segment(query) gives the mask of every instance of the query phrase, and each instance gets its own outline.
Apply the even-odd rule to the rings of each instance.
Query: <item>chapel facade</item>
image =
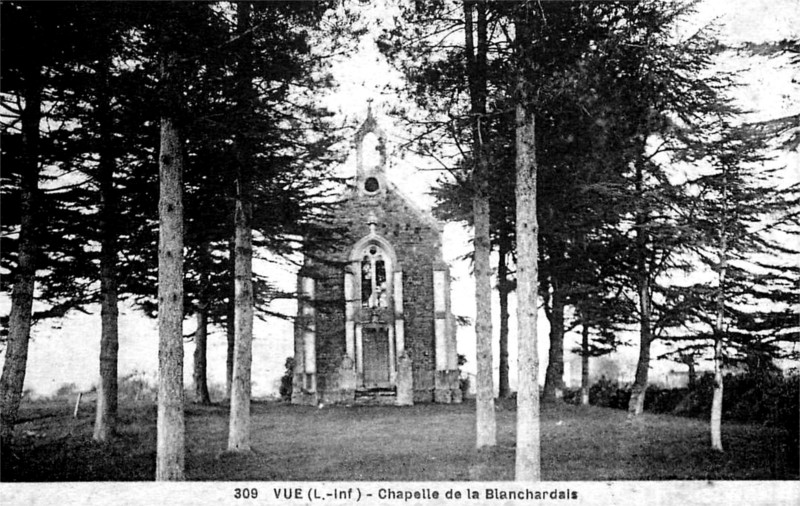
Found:
[[[350,403],[363,399],[406,405],[420,402],[461,403],[454,322],[451,311],[449,269],[442,256],[442,226],[428,213],[421,210],[386,177],[386,138],[369,109],[366,119],[355,135],[356,173],[349,195],[336,214],[336,224],[343,232],[344,238],[334,250],[308,255],[298,277],[298,313],[295,325],[295,354],[292,402],[298,404]]]

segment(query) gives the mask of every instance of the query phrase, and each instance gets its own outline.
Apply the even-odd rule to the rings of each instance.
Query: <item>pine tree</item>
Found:
[[[183,140],[178,126],[181,104],[181,92],[177,65],[178,55],[174,40],[180,34],[167,25],[165,32],[161,34],[161,79],[164,97],[161,118],[161,144],[159,152],[159,257],[158,274],[159,370],[156,477],[157,481],[180,480],[184,479],[185,436],[183,378],[183,344],[182,335],[183,313],[183,149]]]
[[[630,238],[628,251],[620,252],[620,257],[629,264],[628,284],[637,297],[640,340],[639,355],[629,408],[630,416],[641,415],[648,378],[651,344],[670,327],[680,324],[673,317],[664,282],[671,273],[692,268],[681,253],[688,245],[688,239],[679,224],[678,211],[690,201],[681,185],[670,181],[668,168],[660,159],[687,149],[713,126],[715,114],[719,108],[719,94],[726,84],[723,76],[703,74],[710,68],[713,43],[704,29],[682,40],[673,37],[671,29],[693,12],[689,4],[665,5],[646,3],[616,5],[611,12],[621,28],[599,42],[596,50],[605,56],[601,59],[589,59],[587,70],[599,76],[594,89],[598,98],[608,108],[604,119],[611,126],[607,133],[607,152],[616,154],[621,173],[627,182],[617,187],[625,196],[619,200],[620,227]]]
[[[21,155],[19,161],[21,196],[17,265],[14,277],[6,356],[0,386],[2,398],[2,438],[5,443],[11,436],[19,408],[26,368],[35,281],[35,253],[40,216],[38,216],[40,160],[40,123],[42,116],[41,108],[44,88],[44,72],[46,46],[42,48],[42,38],[47,27],[39,17],[27,7],[3,4],[3,20],[18,26],[20,39],[15,43],[30,45],[30,53],[18,62],[18,74],[19,92],[24,104],[20,113]]]
[[[331,215],[331,205],[315,208],[315,204],[325,201],[328,189],[318,190],[323,176],[337,155],[328,149],[340,138],[335,128],[326,132],[328,112],[314,104],[315,92],[327,78],[325,73],[326,57],[336,49],[347,45],[349,39],[342,34],[342,21],[353,21],[348,12],[338,18],[330,11],[328,3],[261,4],[249,2],[238,2],[233,48],[234,60],[230,122],[236,179],[234,188],[235,216],[233,262],[235,275],[233,318],[234,336],[230,387],[231,406],[228,451],[249,451],[250,372],[252,357],[252,325],[255,300],[262,309],[274,288],[252,276],[254,248],[265,249],[277,254],[289,254],[298,251],[297,236],[313,237],[313,241],[324,242],[337,233],[325,222]],[[324,33],[317,23],[327,15],[328,27]],[[311,38],[319,38],[318,47],[312,49]],[[334,42],[322,43],[324,38]]]
[[[230,428],[228,443],[228,451],[250,451],[250,410],[253,308],[252,265],[252,168],[253,144],[244,124],[237,130],[236,145],[237,174],[235,204],[235,264],[234,325],[235,333],[234,358],[231,385]],[[237,7],[237,34],[242,40],[241,56],[237,66],[237,78],[240,84],[239,94],[241,102],[237,105],[247,119],[254,107],[253,75],[250,6],[249,2],[238,2]]]
[[[487,133],[482,124],[486,113],[486,69],[487,35],[486,4],[464,2],[464,21],[466,66],[471,105],[470,112],[472,119],[473,166],[472,177],[474,192],[472,200],[474,231],[474,271],[476,286],[476,318],[475,322],[477,363],[476,388],[476,420],[477,448],[496,445],[496,422],[495,417],[492,354],[491,294],[490,235],[489,169],[483,144]],[[477,14],[477,24],[473,27],[473,7]],[[477,45],[474,43],[474,30],[477,34]]]
[[[515,481],[537,481],[541,480],[540,415],[538,378],[537,333],[538,234],[536,181],[537,173],[535,117],[530,109],[534,83],[530,82],[532,40],[534,35],[531,8],[527,5],[516,14],[514,22],[516,55],[518,59],[515,115],[517,128],[516,137],[516,207],[518,331],[518,361],[517,428]]]
[[[764,154],[765,146],[764,137],[745,126],[734,127],[725,119],[716,140],[707,141],[695,156],[710,166],[706,173],[688,182],[698,196],[697,204],[686,219],[696,230],[694,249],[701,263],[713,274],[710,280],[678,289],[690,320],[702,331],[685,338],[698,343],[710,343],[714,366],[714,384],[710,422],[711,445],[714,450],[723,451],[721,430],[724,369],[729,363],[744,362],[755,349],[771,358],[787,356],[792,348],[783,345],[799,342],[800,328],[792,314],[791,305],[798,297],[797,268],[780,261],[780,257],[796,257],[800,252],[787,238],[800,234],[800,212],[797,186],[782,186],[779,170],[765,168],[770,161]]]
[[[447,168],[467,172],[458,176],[462,182],[469,181],[469,189],[461,194],[466,199],[457,214],[469,215],[474,228],[474,268],[476,287],[476,339],[477,361],[476,447],[496,445],[496,428],[492,371],[491,276],[490,258],[491,248],[491,193],[489,179],[496,167],[490,165],[491,135],[495,119],[488,107],[493,62],[489,62],[489,4],[481,1],[416,3],[401,6],[402,13],[395,26],[379,40],[379,46],[392,62],[404,71],[415,92],[410,93],[429,118],[417,123],[413,117],[405,117],[412,129],[420,128],[424,132],[418,137],[421,150],[426,153],[439,144],[457,145],[464,156]],[[431,33],[449,34],[453,37],[428,37]],[[452,119],[453,106],[458,116]],[[465,202],[470,202],[469,211]]]
[[[223,33],[210,6],[206,4],[172,4],[166,7],[146,11],[155,19],[146,35],[153,40],[159,65],[159,82],[158,91],[160,119],[159,182],[158,301],[159,345],[159,381],[157,435],[156,480],[184,480],[185,440],[183,370],[184,271],[184,236],[183,181],[185,158],[185,135],[183,131],[187,126],[186,90],[190,79],[201,68],[199,56],[207,53],[207,48],[222,38]]]
[[[41,168],[58,154],[60,136],[64,136],[65,128],[62,123],[43,136],[41,124],[51,118],[52,107],[44,108],[43,104],[58,104],[62,98],[55,82],[63,70],[76,61],[81,40],[74,40],[75,27],[80,25],[80,14],[74,5],[37,5],[4,1],[2,5],[4,108],[10,114],[3,128],[4,203],[3,210],[3,267],[11,273],[3,278],[4,288],[11,284],[11,310],[7,321],[8,331],[6,357],[0,382],[0,399],[2,411],[0,433],[4,442],[11,437],[18,412],[27,363],[27,357],[33,313],[33,302],[36,290],[36,270],[45,268],[45,263],[50,261],[43,246],[48,240],[51,226],[46,217],[58,220],[68,213],[52,215],[47,208],[53,203],[40,188],[40,183],[45,177]],[[24,54],[9,49],[25,46]],[[66,240],[74,249],[79,241]]]
[[[117,210],[117,199],[114,181],[116,165],[115,155],[112,149],[113,121],[111,114],[110,77],[111,55],[109,52],[100,59],[98,73],[99,88],[97,109],[100,137],[100,159],[98,179],[101,193],[100,228],[102,236],[101,245],[101,333],[100,356],[100,376],[94,433],[94,440],[105,441],[114,433],[116,426],[118,387],[117,383],[118,367],[118,309],[116,223],[118,219]]]

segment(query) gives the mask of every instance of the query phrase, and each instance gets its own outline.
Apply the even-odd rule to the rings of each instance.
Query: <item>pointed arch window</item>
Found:
[[[361,305],[365,308],[384,308],[388,307],[388,296],[387,267],[386,256],[380,247],[375,245],[371,245],[366,248],[362,257],[361,266]]]

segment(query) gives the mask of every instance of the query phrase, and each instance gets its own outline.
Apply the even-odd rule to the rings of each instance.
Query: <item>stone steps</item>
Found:
[[[383,389],[355,390],[355,404],[360,405],[393,405],[396,401],[396,389],[392,388],[387,388]]]

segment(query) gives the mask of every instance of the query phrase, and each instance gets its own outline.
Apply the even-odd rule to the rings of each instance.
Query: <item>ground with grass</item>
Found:
[[[489,481],[513,479],[515,416],[513,401],[502,401],[498,403],[498,447],[485,451],[475,450],[474,403],[447,405],[327,407],[320,409],[269,401],[252,403],[252,454],[226,454],[228,407],[186,405],[186,473],[188,480],[229,481],[324,481],[347,480],[370,481]],[[798,479],[798,471],[788,466],[784,432],[778,429],[754,425],[730,424],[723,425],[724,455],[710,450],[706,422],[666,415],[645,414],[639,421],[628,422],[625,412],[606,408],[555,405],[542,408],[542,477],[549,481],[612,480],[728,480]],[[92,442],[93,405],[83,405],[77,418],[72,418],[72,407],[67,400],[23,404],[13,444],[3,448],[0,481],[59,481],[152,480],[155,474],[156,408],[152,402],[128,403],[122,407],[119,437],[112,443],[100,444]]]

